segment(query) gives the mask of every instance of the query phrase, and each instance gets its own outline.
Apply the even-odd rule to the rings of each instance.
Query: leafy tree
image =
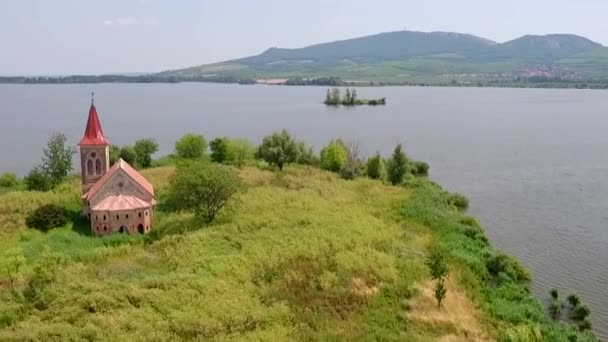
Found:
[[[284,129],[280,132],[276,132],[269,136],[264,137],[262,144],[259,147],[257,153],[257,157],[262,159],[269,163],[277,166],[281,171],[285,164],[297,162],[298,158],[298,147],[294,139],[288,131]]]
[[[24,179],[24,182],[27,190],[34,191],[48,191],[52,188],[52,184],[51,180],[47,175],[40,167],[35,167],[28,173]]]
[[[124,146],[120,149],[120,153],[119,155],[121,159],[122,159],[129,164],[135,166],[137,161],[137,154],[132,146]]]
[[[363,164],[361,156],[360,158],[359,145],[356,143],[345,143],[340,141],[346,153],[346,159],[340,170],[340,176],[345,179],[352,180],[360,174]]]
[[[355,104],[357,101],[357,97],[358,97],[356,89],[353,89],[351,93],[351,104]]]
[[[134,143],[133,149],[135,153],[136,157],[136,164],[143,168],[147,168],[151,167],[152,163],[152,155],[158,151],[159,146],[155,139],[150,138],[146,139],[142,139],[138,140]]]
[[[377,152],[375,156],[369,158],[367,162],[367,169],[366,167],[367,176],[373,179],[380,179],[384,178],[385,172],[385,168],[384,161],[379,152]]]
[[[389,163],[387,171],[389,181],[394,185],[398,185],[403,183],[405,176],[408,171],[408,160],[403,150],[402,144],[398,144],[395,148],[393,153],[392,158]]]
[[[327,170],[335,172],[339,172],[345,163],[347,158],[346,151],[344,145],[341,141],[337,140],[329,143],[326,147],[322,149],[321,154],[321,167]]]
[[[425,263],[427,266],[431,275],[431,279],[436,281],[435,285],[434,294],[436,299],[438,303],[438,308],[441,308],[441,303],[447,295],[447,289],[445,286],[445,279],[447,278],[449,271],[448,263],[447,262],[447,258],[441,250],[437,249],[433,249],[426,259]]]
[[[230,151],[230,140],[226,137],[218,137],[210,142],[209,144],[211,151],[211,160],[215,162],[222,163],[229,161],[230,157],[229,155]]]
[[[345,104],[352,104],[352,101],[351,92],[349,88],[347,88],[345,92],[345,96],[343,102]]]
[[[8,276],[10,284],[11,289],[14,289],[15,283],[19,280],[21,268],[25,265],[25,259],[21,250],[16,248],[14,248],[7,251],[3,258],[0,258],[0,271],[4,272]]]
[[[69,173],[73,170],[72,157],[76,152],[75,148],[67,145],[67,137],[62,133],[57,132],[52,134],[52,135],[48,141],[47,146],[43,151],[41,170],[48,176],[53,186],[57,185],[64,181]]]
[[[411,168],[412,174],[416,176],[428,176],[429,166],[429,164],[423,161],[415,161],[410,164]]]
[[[38,208],[26,218],[26,223],[28,227],[37,229],[43,231],[48,231],[48,230],[66,225],[70,221],[69,213],[66,208],[53,204],[47,204]]]
[[[110,145],[109,148],[109,159],[110,165],[113,165],[121,156],[121,147],[117,145]]]
[[[0,188],[11,188],[15,187],[20,184],[19,183],[19,179],[16,174],[15,174],[11,172],[6,172],[0,176]]]
[[[319,159],[315,154],[313,148],[308,146],[305,142],[301,141],[297,143],[298,154],[298,158],[296,163],[303,165],[318,165]]]
[[[255,153],[255,146],[247,139],[240,138],[242,139],[234,139],[230,141],[229,147],[229,151],[228,155],[230,159],[230,162],[239,167],[241,167],[249,161],[254,159]]]
[[[203,135],[199,135],[190,133],[183,136],[175,143],[175,151],[178,158],[185,159],[197,159],[201,158],[205,156],[207,152],[207,143]]]
[[[172,207],[179,211],[189,211],[194,213],[196,217],[202,220],[206,223],[213,221],[217,214],[238,193],[244,189],[243,183],[240,178],[231,168],[220,165],[207,163],[198,161],[180,164],[170,180],[169,202]]]

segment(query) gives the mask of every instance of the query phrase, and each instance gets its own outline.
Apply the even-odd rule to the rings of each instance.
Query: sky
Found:
[[[447,31],[473,34],[500,42],[507,41],[526,34],[569,33],[579,34],[608,46],[608,0],[333,0],[49,0],[0,0],[0,75],[50,75],[154,72],[221,61],[258,54],[270,47],[294,48],[319,43],[405,29],[419,31]]]

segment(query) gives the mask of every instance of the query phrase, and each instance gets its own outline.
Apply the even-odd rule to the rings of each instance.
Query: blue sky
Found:
[[[501,42],[526,34],[565,33],[579,34],[608,45],[608,0],[327,0],[215,0],[0,0],[0,75],[21,75],[93,74],[115,72],[150,72],[190,66],[257,54],[269,47],[299,47],[317,43],[403,29],[426,31],[451,31],[475,34]]]

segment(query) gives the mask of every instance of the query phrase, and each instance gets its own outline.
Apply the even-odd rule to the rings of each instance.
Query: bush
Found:
[[[207,143],[203,135],[199,135],[190,133],[183,136],[175,143],[175,152],[177,157],[183,159],[197,159],[201,158],[206,155],[207,149]]]
[[[230,168],[225,166],[200,162],[191,162],[178,165],[176,172],[171,176],[168,200],[170,207],[179,211],[189,211],[194,213],[197,218],[201,219],[206,223],[213,221],[218,213],[236,194],[244,189],[243,183],[238,175]]]
[[[148,138],[150,139],[141,139],[136,141],[133,147],[136,157],[136,162],[140,167],[144,168],[148,168],[152,166],[152,155],[158,151],[159,146],[155,139]]]
[[[301,141],[297,143],[298,157],[296,163],[303,165],[318,165],[320,162],[319,158],[315,154],[312,147],[308,146],[305,142]]]
[[[395,148],[391,159],[388,166],[387,173],[389,181],[394,185],[398,185],[402,184],[408,171],[408,161],[407,157],[403,151],[403,148],[401,144],[398,144]]]
[[[461,211],[463,211],[467,209],[469,204],[468,199],[464,196],[460,194],[456,193],[453,193],[448,196],[448,204],[453,207]]]
[[[572,307],[575,307],[580,304],[580,299],[576,294],[572,294],[567,297],[567,301],[569,302]]]
[[[550,290],[550,295],[553,300],[557,300],[559,296],[558,290],[554,288]]]
[[[338,140],[329,143],[326,147],[321,150],[321,167],[326,170],[334,172],[339,172],[345,163],[347,158],[346,154],[346,150],[343,143]]]
[[[36,167],[29,172],[24,179],[24,182],[27,190],[34,191],[49,191],[52,187],[52,183],[50,178],[38,167]]]
[[[589,307],[586,305],[580,303],[572,309],[572,317],[579,320],[582,320],[588,317],[591,313]]]
[[[245,139],[234,139],[230,141],[229,148],[229,153],[228,153],[231,163],[239,167],[243,166],[248,162],[254,159],[255,153],[255,146],[249,140]]]
[[[528,281],[531,279],[531,275],[529,271],[517,260],[509,256],[502,254],[496,254],[489,257],[489,258],[486,262],[486,266],[489,273],[494,276],[497,277],[503,274],[508,278],[505,279],[512,281],[518,282],[519,281]]]
[[[119,157],[129,164],[136,167],[137,155],[133,147],[129,146],[123,146],[120,150],[120,152]]]
[[[369,178],[374,179],[383,179],[385,176],[385,168],[384,161],[378,151],[375,156],[369,158],[366,164],[366,173]]]
[[[564,306],[562,302],[556,299],[552,300],[549,306],[549,312],[551,317],[555,320],[559,319],[561,315],[563,307]]]
[[[11,188],[15,187],[19,185],[19,180],[17,176],[13,173],[10,172],[6,172],[0,176],[0,188]]]
[[[260,145],[256,154],[258,158],[262,159],[270,164],[275,165],[281,170],[282,170],[285,164],[297,162],[298,158],[298,147],[296,141],[287,130],[283,130],[280,132],[276,132],[268,136],[264,137],[262,144]]]
[[[428,176],[428,172],[430,167],[429,164],[423,161],[415,161],[410,164],[412,174],[416,176]]]
[[[27,217],[26,222],[28,227],[37,229],[45,232],[51,229],[63,226],[69,222],[70,218],[68,210],[60,206],[52,204],[48,204],[40,207]]]
[[[582,331],[590,330],[592,329],[592,325],[591,321],[589,317],[586,317],[586,318],[582,320],[584,321],[579,325],[579,329]]]
[[[224,163],[231,159],[229,155],[230,153],[230,140],[226,137],[218,137],[210,142],[211,158],[212,161],[220,163]]]

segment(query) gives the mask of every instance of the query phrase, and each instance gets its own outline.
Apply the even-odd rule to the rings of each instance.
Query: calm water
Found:
[[[431,177],[450,190],[466,194],[471,200],[470,212],[481,219],[494,245],[521,258],[534,272],[533,290],[544,298],[550,287],[559,288],[564,295],[571,291],[578,292],[591,307],[594,325],[600,336],[608,339],[608,153],[608,93],[600,91],[449,88],[359,88],[360,97],[388,97],[387,107],[363,107],[352,109],[327,108],[320,103],[326,89],[311,87],[274,87],[194,84],[166,84],[132,85],[108,84],[104,85],[0,85],[0,171],[15,171],[22,174],[38,162],[40,151],[52,130],[64,131],[75,144],[83,132],[88,111],[90,91],[95,91],[97,106],[106,135],[116,144],[126,144],[143,137],[157,137],[163,153],[171,152],[174,140],[186,132],[200,132],[209,137],[220,135],[247,137],[255,141],[276,129],[287,128],[299,137],[319,147],[335,136],[357,141],[366,153],[381,151],[388,154],[397,142],[404,142],[409,155],[431,163]]]

